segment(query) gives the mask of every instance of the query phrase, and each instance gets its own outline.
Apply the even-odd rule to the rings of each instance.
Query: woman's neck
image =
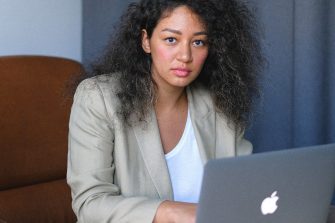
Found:
[[[156,101],[155,106],[156,113],[160,114],[162,113],[169,112],[177,110],[182,110],[187,109],[187,99],[186,90],[185,88],[181,88],[179,89],[175,89],[172,91],[168,91],[161,89],[157,89],[157,97]]]
[[[157,121],[161,139],[163,150],[165,154],[169,153],[177,144],[180,140],[186,125],[188,106],[186,91],[184,87],[181,91],[166,92],[158,91],[156,104],[155,105],[155,109]]]

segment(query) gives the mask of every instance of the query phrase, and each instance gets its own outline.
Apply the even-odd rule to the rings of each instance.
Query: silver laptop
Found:
[[[325,145],[278,151],[254,154],[249,156],[211,160],[205,166],[203,181],[197,214],[197,223],[310,223],[325,223],[327,218],[329,207],[335,186],[335,144]]]

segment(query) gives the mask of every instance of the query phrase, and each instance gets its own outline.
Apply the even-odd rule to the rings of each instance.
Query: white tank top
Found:
[[[189,112],[188,111],[188,115],[185,128],[182,136],[180,140],[174,149],[165,155],[165,160],[166,159],[173,188],[174,200],[184,202],[197,203],[199,199],[201,185],[203,173],[203,164],[200,155],[193,128]]]

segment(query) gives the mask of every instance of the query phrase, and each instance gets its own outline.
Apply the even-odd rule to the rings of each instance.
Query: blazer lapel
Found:
[[[148,118],[147,124],[141,125],[135,125],[133,128],[139,147],[141,151],[144,162],[159,195],[161,199],[166,199],[173,200],[172,186],[164,154],[162,146],[160,137],[159,130],[154,109],[152,108]]]
[[[193,91],[191,87],[187,87],[187,93],[190,113],[196,139],[201,157],[204,164],[210,159],[215,159],[215,142],[216,138],[215,129],[216,129],[215,124],[215,112],[212,106],[211,101],[212,101],[209,97],[209,95],[199,89],[198,91],[194,89]]]

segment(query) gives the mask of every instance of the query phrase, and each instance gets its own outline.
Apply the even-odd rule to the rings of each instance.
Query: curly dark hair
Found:
[[[180,6],[186,6],[200,17],[204,23],[208,34],[209,53],[202,70],[195,82],[200,83],[209,90],[218,112],[224,115],[241,130],[246,126],[249,120],[249,115],[254,100],[258,95],[258,75],[261,68],[263,59],[261,53],[255,18],[246,5],[236,0],[142,0],[138,3],[131,3],[121,19],[120,23],[111,40],[103,57],[92,66],[92,71],[86,76],[94,76],[102,74],[117,75],[120,87],[117,94],[121,105],[119,113],[126,123],[130,124],[132,115],[139,121],[145,120],[148,111],[155,100],[155,84],[150,71],[150,55],[146,54],[142,48],[141,41],[141,30],[145,28],[150,38],[156,25],[163,16],[167,16],[176,8]]]

